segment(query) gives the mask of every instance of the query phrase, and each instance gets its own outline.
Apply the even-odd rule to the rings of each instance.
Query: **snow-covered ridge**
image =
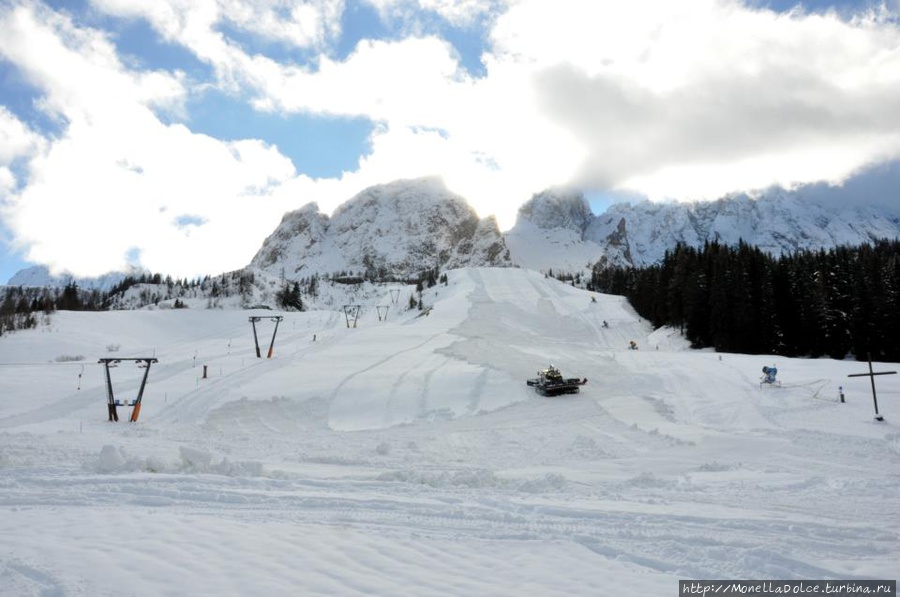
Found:
[[[836,206],[806,196],[802,191],[792,192],[777,190],[755,197],[745,195],[731,196],[712,202],[665,203],[643,202],[613,204],[602,214],[595,216],[590,212],[587,200],[581,193],[549,191],[536,195],[520,208],[517,224],[504,236],[513,260],[519,266],[542,270],[554,269],[577,271],[598,262],[627,266],[644,266],[657,262],[679,242],[695,246],[714,241],[730,245],[743,241],[775,255],[806,249],[826,249],[841,245],[859,245],[886,238],[900,238],[900,214],[891,209],[857,205],[851,202]]]

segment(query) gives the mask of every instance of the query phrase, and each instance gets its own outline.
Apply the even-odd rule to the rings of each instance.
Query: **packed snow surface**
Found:
[[[425,311],[405,309],[412,289],[386,286],[364,302],[355,328],[340,309],[302,313],[197,309],[91,313],[55,312],[49,325],[0,338],[0,595],[675,595],[678,579],[897,579],[900,556],[900,374],[876,379],[883,422],[875,421],[869,380],[846,375],[866,371],[866,364],[692,351],[672,331],[650,331],[621,298],[581,291],[529,270],[466,269],[449,272],[449,283],[424,292]],[[128,423],[131,407],[119,407],[119,423],[107,422],[105,377],[98,358],[155,357],[138,422]],[[567,376],[590,379],[580,394],[545,399],[524,383],[551,362]],[[116,399],[133,399],[145,370],[126,360],[110,371]],[[781,387],[759,386],[763,365],[778,367]],[[250,315],[255,315],[262,358],[256,358]],[[266,358],[277,315],[282,315],[271,358]],[[876,362],[877,371],[897,368]]]

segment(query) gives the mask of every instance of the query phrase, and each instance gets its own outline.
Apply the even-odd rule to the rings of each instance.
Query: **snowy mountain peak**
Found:
[[[298,278],[315,273],[326,274],[344,272],[376,276],[413,276],[426,269],[477,266],[507,266],[512,263],[494,218],[480,219],[463,198],[449,191],[439,178],[429,178],[402,180],[367,188],[340,206],[330,218],[312,204],[285,215],[281,223],[252,260],[251,265],[274,274],[284,273],[288,278]]]
[[[550,189],[534,195],[531,199],[521,206],[518,212],[518,221],[527,220],[539,228],[546,229],[552,229],[557,228],[569,230],[582,234],[593,220],[594,216],[586,199],[580,191],[559,188],[561,189]]]

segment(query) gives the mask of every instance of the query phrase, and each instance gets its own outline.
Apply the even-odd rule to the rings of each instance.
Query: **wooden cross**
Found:
[[[868,365],[869,373],[853,374],[848,375],[848,377],[862,377],[866,376],[870,377],[875,411],[875,420],[880,421],[884,421],[883,417],[879,414],[877,400],[874,378],[877,375],[886,375],[895,374],[898,372],[896,371],[874,372],[872,366],[871,355],[868,355]]]

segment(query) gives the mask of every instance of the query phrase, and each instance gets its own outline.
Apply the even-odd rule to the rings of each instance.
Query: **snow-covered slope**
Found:
[[[508,253],[494,218],[480,219],[463,198],[448,191],[439,178],[397,181],[368,188],[340,206],[330,219],[314,203],[285,215],[281,223],[252,260],[250,265],[277,276],[281,271],[292,280],[313,274],[353,273],[358,275],[368,272],[380,278],[385,276],[414,277],[422,271],[437,267],[442,269],[469,266],[495,266],[510,265]]]
[[[880,239],[900,237],[900,209],[857,207],[852,202],[836,208],[819,202],[801,192],[772,191],[756,198],[744,195],[725,198],[713,202],[667,203],[640,202],[615,204],[598,216],[592,215],[583,194],[569,191],[548,191],[535,196],[520,208],[516,225],[504,236],[512,258],[517,265],[544,271],[551,269],[575,272],[599,261],[619,265],[648,265],[658,261],[680,241],[698,247],[708,240],[733,245],[741,240],[776,255],[802,249],[826,249],[840,245],[858,245]]]
[[[877,379],[883,423],[874,423],[868,380],[845,377],[866,370],[860,363],[688,351],[671,331],[651,332],[621,298],[580,291],[535,272],[508,267],[450,270],[448,283],[425,291],[426,312],[404,310],[392,302],[393,289],[403,298],[412,288],[392,284],[358,299],[364,307],[356,328],[348,328],[341,310],[297,313],[187,309],[52,314],[50,327],[0,336],[0,594],[89,596],[134,595],[659,595],[674,594],[679,579],[894,579],[900,559],[900,402],[900,375]],[[155,357],[137,424],[106,422],[106,394],[98,357]],[[567,375],[590,378],[581,394],[549,399],[531,392],[524,380],[552,361]],[[144,370],[124,361],[112,373],[117,398],[134,398]],[[274,332],[274,315],[282,315],[272,359],[256,359],[249,316],[255,316],[263,353]],[[759,387],[760,367],[777,364],[782,387]],[[379,320],[379,306],[389,306],[387,320]]]

